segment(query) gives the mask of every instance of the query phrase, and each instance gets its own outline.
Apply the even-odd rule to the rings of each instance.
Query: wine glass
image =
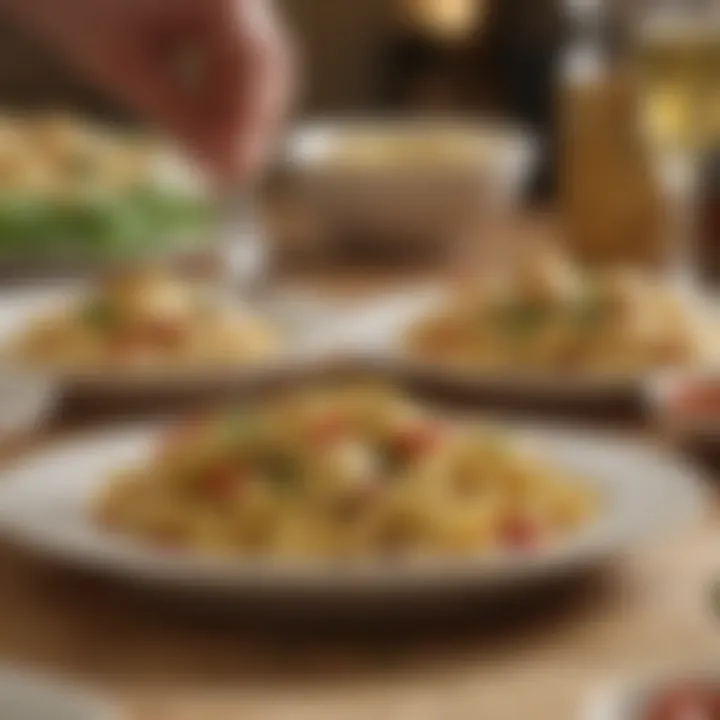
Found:
[[[714,0],[643,0],[635,9],[632,32],[633,64],[637,82],[640,118],[643,131],[672,208],[666,247],[666,256],[671,274],[682,287],[691,288],[696,286],[699,257],[696,234],[698,183],[703,158],[720,143],[720,5]]]
[[[230,188],[221,199],[220,210],[219,246],[222,257],[222,278],[231,289],[238,292],[247,299],[259,298],[268,288],[271,259],[269,242],[259,212],[260,204],[256,197],[256,193],[246,187]]]

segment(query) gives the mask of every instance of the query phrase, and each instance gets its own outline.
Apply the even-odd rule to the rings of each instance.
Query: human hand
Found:
[[[0,0],[0,5],[15,13],[18,18],[59,46],[78,67],[134,109],[169,132],[201,167],[223,184],[246,179],[258,171],[269,152],[288,104],[292,82],[292,66],[287,43],[269,0]]]

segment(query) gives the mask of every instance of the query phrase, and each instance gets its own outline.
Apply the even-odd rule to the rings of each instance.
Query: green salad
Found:
[[[23,118],[0,115],[0,258],[34,257],[125,258],[167,249],[177,244],[200,240],[206,235],[215,217],[214,206],[183,165],[160,143],[149,138],[98,127],[72,117],[51,115]]]
[[[68,200],[38,197],[22,197],[0,194],[0,255],[18,256],[37,252],[52,255],[76,255],[104,257],[121,257],[168,247],[211,228],[214,212],[208,200],[177,195],[154,188],[145,188],[115,196],[81,198]]]

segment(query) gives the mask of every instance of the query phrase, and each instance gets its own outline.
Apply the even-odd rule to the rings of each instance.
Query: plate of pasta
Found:
[[[198,174],[165,143],[151,136],[123,131],[68,114],[42,112],[20,115],[1,111],[0,120],[0,271],[84,271],[106,267],[131,259],[190,255],[208,246],[207,236],[217,222],[217,211]]]
[[[493,587],[586,567],[627,548],[653,532],[667,532],[695,517],[703,497],[688,469],[644,445],[554,429],[515,427],[449,415],[385,385],[354,383],[296,387],[177,423],[123,429],[77,438],[6,470],[0,489],[0,533],[47,556],[152,584],[248,595],[264,593],[380,594]]]
[[[202,383],[211,378],[232,378],[279,364],[285,355],[283,330],[278,323],[221,290],[197,281],[183,279],[171,272],[149,267],[110,274],[94,286],[52,288],[30,300],[21,293],[4,303],[0,327],[3,338],[2,360],[8,368],[19,367],[50,377],[75,388],[116,389],[164,387]]]
[[[706,368],[718,365],[717,315],[701,298],[671,285],[667,280],[630,268],[588,270],[575,264],[552,245],[526,251],[501,272],[461,281],[451,287],[432,287],[388,298],[358,312],[353,327],[358,347],[371,348],[372,354],[419,375],[467,385],[498,385],[515,393],[530,391],[556,395],[639,390],[647,375],[670,370]]]

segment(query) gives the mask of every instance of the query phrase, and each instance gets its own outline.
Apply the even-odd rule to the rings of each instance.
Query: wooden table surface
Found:
[[[720,513],[711,508],[709,516],[683,534],[655,540],[596,573],[496,607],[465,608],[463,613],[446,613],[398,627],[354,625],[323,630],[319,625],[281,625],[186,607],[181,609],[123,586],[51,567],[0,546],[0,658],[39,666],[96,684],[117,699],[133,720],[574,720],[588,692],[612,677],[667,662],[706,664],[720,660],[720,610],[712,608],[712,587],[720,577]],[[32,438],[28,448],[42,441]]]

